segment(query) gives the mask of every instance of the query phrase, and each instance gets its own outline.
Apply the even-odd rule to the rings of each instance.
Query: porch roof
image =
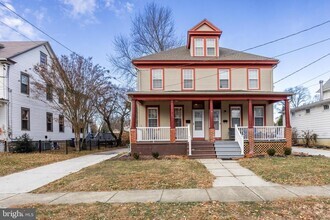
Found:
[[[285,92],[261,91],[247,91],[243,90],[227,91],[204,91],[201,90],[197,91],[143,91],[129,92],[128,95],[131,99],[144,100],[174,100],[172,99],[179,100],[211,100],[209,99],[218,100],[257,100],[274,101],[278,101],[283,100],[288,98],[286,97],[293,95],[293,93]]]

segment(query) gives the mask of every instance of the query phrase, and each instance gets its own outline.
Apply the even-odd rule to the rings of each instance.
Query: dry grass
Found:
[[[276,183],[283,184],[304,186],[313,185],[323,185],[330,184],[330,159],[323,157],[297,157],[292,156],[280,158],[281,157],[257,158],[240,160],[240,164],[246,168],[250,169],[258,175],[267,180]]]
[[[102,151],[109,150],[109,148],[105,149],[106,148],[101,148],[100,150],[94,149],[92,151],[86,150],[78,152],[70,150],[68,155],[63,150],[49,151],[44,152],[40,153],[0,153],[0,176],[2,176],[21,171],[29,169],[48,164],[68,159],[85,155]]]
[[[213,175],[209,173],[205,167],[197,161],[185,159],[169,159],[167,160],[129,160],[125,161],[115,160],[108,160],[87,168],[49,184],[34,191],[35,193],[58,192],[91,191],[133,190],[131,189],[162,189],[185,188],[210,188],[214,179]]]
[[[38,205],[22,206],[25,208],[37,208],[37,219],[193,219],[191,220],[200,219],[329,219],[330,213],[330,198],[304,198],[306,199],[285,200],[281,200],[270,202],[253,202],[231,203],[210,202],[202,203],[141,203],[119,204],[98,203],[88,204],[66,205]]]

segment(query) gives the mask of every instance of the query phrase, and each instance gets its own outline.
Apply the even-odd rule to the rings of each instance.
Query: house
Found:
[[[319,101],[308,104],[292,109],[291,110],[291,122],[293,127],[296,128],[298,136],[298,140],[301,144],[302,140],[301,141],[303,131],[310,131],[318,135],[317,140],[318,144],[330,146],[330,86],[330,79],[323,85],[322,79],[320,82],[320,89],[316,92],[320,93],[320,99]]]
[[[187,44],[184,46],[135,59],[132,64],[138,69],[137,84],[137,91],[128,93],[131,103],[131,153],[149,154],[153,152],[159,152],[161,156],[165,154],[188,155],[193,158],[210,158],[214,157],[227,158],[233,158],[256,153],[264,153],[269,148],[273,148],[282,153],[285,146],[291,147],[291,131],[290,120],[286,120],[286,127],[275,127],[273,120],[273,103],[284,100],[286,104],[286,119],[290,118],[288,100],[289,93],[273,91],[273,70],[280,61],[266,57],[233,50],[221,47],[219,40],[223,32],[207,20],[203,20],[187,32]]]
[[[47,140],[58,141],[70,139],[74,136],[70,125],[60,113],[53,110],[48,104],[51,100],[56,97],[49,93],[45,94],[42,100],[36,98],[33,91],[33,87],[31,83],[36,74],[33,70],[34,65],[38,64],[46,64],[51,62],[51,57],[56,57],[49,43],[42,41],[31,41],[27,42],[23,41],[6,41],[0,43],[0,62],[1,66],[0,71],[0,135],[2,150],[4,141],[9,142],[26,132],[35,141],[41,140],[43,141]]]

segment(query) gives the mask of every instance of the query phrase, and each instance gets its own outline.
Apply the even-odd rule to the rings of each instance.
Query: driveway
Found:
[[[330,159],[330,151],[326,150],[316,149],[310,148],[296,147],[292,147],[293,152],[296,153],[306,153],[310,155],[314,155],[316,156],[321,155],[327,157],[329,157]]]

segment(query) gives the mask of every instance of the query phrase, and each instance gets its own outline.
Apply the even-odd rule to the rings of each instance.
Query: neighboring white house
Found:
[[[317,143],[324,145],[330,145],[330,85],[330,78],[323,86],[323,81],[320,81],[320,90],[318,91],[320,94],[320,100],[316,102],[292,109],[291,112],[292,115],[291,120],[292,127],[296,128],[298,132],[299,137],[301,137],[302,131],[308,130],[312,131],[318,135]]]
[[[45,95],[43,101],[37,99],[32,90],[31,80],[37,75],[33,70],[34,65],[39,63],[44,64],[51,61],[50,57],[56,57],[49,43],[44,41],[33,42],[15,41],[10,41],[6,42],[0,42],[0,131],[0,141],[10,141],[27,132],[33,140],[45,140],[47,135],[47,140],[57,141],[70,139],[74,136],[70,125],[59,112],[52,109],[47,102],[49,98],[57,98],[54,96],[49,97]]]

